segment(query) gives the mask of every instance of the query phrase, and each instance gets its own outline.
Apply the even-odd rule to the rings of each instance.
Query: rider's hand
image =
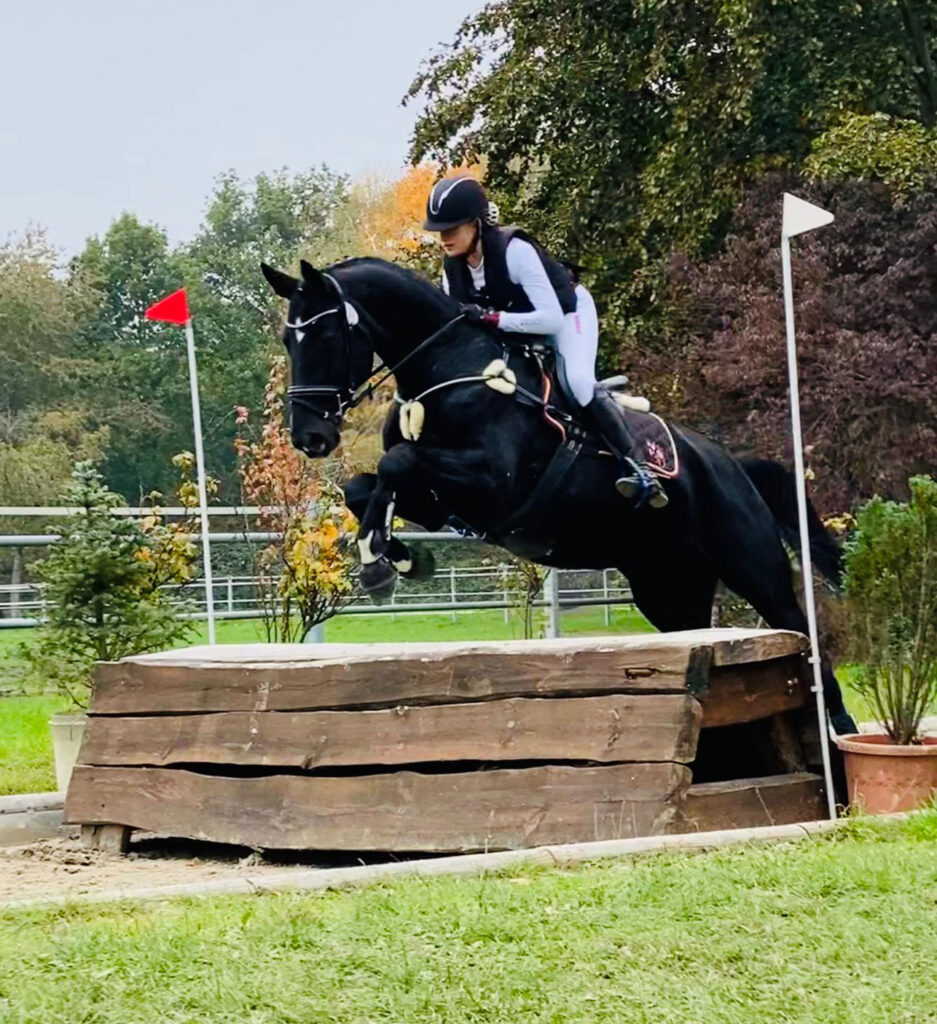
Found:
[[[467,321],[485,326],[497,328],[499,325],[500,314],[496,311],[492,310],[487,310],[477,304],[471,303],[461,304],[461,312]]]

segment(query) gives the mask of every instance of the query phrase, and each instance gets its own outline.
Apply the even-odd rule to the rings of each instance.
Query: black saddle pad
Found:
[[[679,472],[679,459],[675,443],[671,432],[664,420],[654,413],[623,408],[622,413],[634,438],[636,452],[641,453],[649,469],[657,475],[668,478],[675,478]]]

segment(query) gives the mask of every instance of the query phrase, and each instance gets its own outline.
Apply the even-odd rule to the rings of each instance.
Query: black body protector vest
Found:
[[[512,238],[518,238],[532,245],[544,266],[565,315],[576,310],[575,279],[567,267],[552,258],[534,238],[520,228],[482,225],[481,236],[485,283],[484,289],[480,291],[475,288],[465,257],[447,257],[443,263],[450,296],[461,303],[472,303],[506,312],[530,312],[534,308],[522,287],[511,281],[506,264],[506,249]]]

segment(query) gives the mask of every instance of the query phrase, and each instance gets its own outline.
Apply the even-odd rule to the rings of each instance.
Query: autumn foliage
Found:
[[[425,162],[406,169],[400,177],[388,184],[380,184],[373,188],[358,217],[357,224],[361,250],[391,261],[422,263],[425,259],[439,261],[435,237],[421,229],[428,192],[443,172],[435,163]],[[445,170],[447,175],[468,174],[480,180],[484,177],[484,168],[479,164],[464,164]]]
[[[273,359],[265,392],[262,422],[259,437],[250,436],[250,414],[244,406],[237,409],[238,434],[235,441],[244,502],[259,506],[258,524],[263,531],[277,534],[277,538],[260,550],[256,560],[258,572],[264,582],[260,594],[268,640],[284,642],[300,641],[311,627],[333,615],[352,593],[352,539],[356,521],[344,505],[341,491],[317,467],[294,448],[284,421],[286,362],[284,356]]]

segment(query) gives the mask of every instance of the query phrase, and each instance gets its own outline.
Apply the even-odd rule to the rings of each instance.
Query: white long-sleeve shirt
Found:
[[[533,246],[520,238],[512,238],[506,247],[505,256],[509,279],[524,290],[533,308],[530,312],[500,312],[498,328],[507,332],[526,333],[551,336],[559,334],[564,324],[564,313],[542,262]],[[478,267],[467,265],[476,289],[484,288],[484,260]],[[448,293],[448,281],[444,273],[442,277],[442,289]]]

